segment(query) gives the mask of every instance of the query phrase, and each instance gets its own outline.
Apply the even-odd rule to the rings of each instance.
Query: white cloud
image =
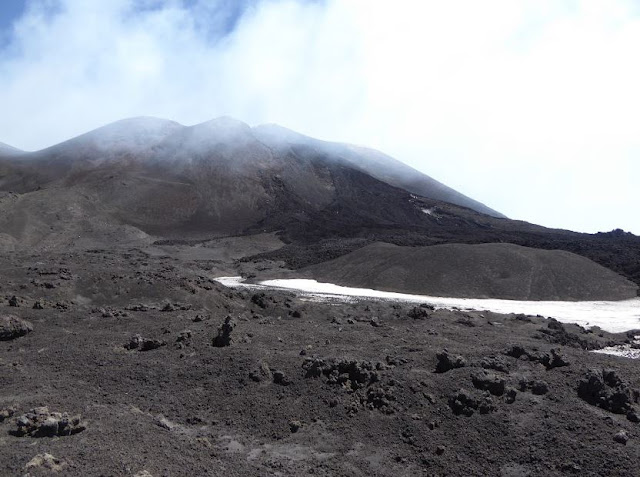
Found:
[[[228,2],[189,1],[189,9],[180,0],[144,1],[149,8],[140,11],[141,2],[121,0],[33,0],[28,14],[16,24],[11,47],[0,54],[0,102],[5,113],[0,119],[0,140],[24,149],[39,149],[122,117],[151,114],[191,124],[227,114],[252,124],[274,122],[320,138],[354,142],[376,147],[508,215],[546,225],[593,232],[621,227],[640,235],[640,195],[635,191],[634,180],[639,174],[640,137],[637,133],[640,104],[640,63],[635,60],[640,39],[640,18],[632,0],[540,0],[440,1],[328,0],[321,2],[266,0],[250,5],[230,35],[220,35],[229,21]],[[55,16],[49,12],[58,3],[62,7]]]

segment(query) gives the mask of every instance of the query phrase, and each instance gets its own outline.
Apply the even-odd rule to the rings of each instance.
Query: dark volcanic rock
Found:
[[[509,363],[504,356],[489,356],[482,359],[479,364],[482,368],[494,370],[506,373],[509,373]]]
[[[482,414],[486,414],[495,410],[495,406],[490,396],[486,395],[479,398],[474,396],[470,393],[463,389],[461,389],[449,397],[448,404],[455,415],[463,415],[469,417],[473,415],[475,411],[479,411]]]
[[[528,380],[523,378],[519,381],[518,386],[521,391],[529,391],[535,395],[543,395],[549,393],[549,387],[547,382],[542,380]]]
[[[130,340],[124,347],[129,350],[148,351],[156,349],[166,345],[166,341],[159,340],[142,337],[141,335],[133,335]]]
[[[217,336],[214,338],[212,343],[214,347],[223,347],[230,346],[232,342],[232,338],[231,334],[236,325],[236,321],[230,316],[226,316],[224,323],[219,326]]]
[[[375,365],[369,361],[347,360],[327,360],[319,358],[306,358],[302,366],[306,371],[306,377],[315,377],[326,376],[328,384],[341,384],[349,388],[354,390],[378,381],[379,375],[377,370],[383,367],[382,363]]]
[[[273,381],[273,374],[268,364],[264,361],[260,361],[256,367],[250,372],[249,377],[252,381],[257,382]]]
[[[301,428],[302,427],[302,423],[300,421],[296,420],[293,420],[289,422],[290,431],[293,433],[294,433],[298,432]]]
[[[514,388],[508,387],[505,392],[505,401],[507,404],[511,404],[515,402],[517,396],[517,392]]]
[[[429,311],[433,311],[436,309],[432,306],[427,304],[423,304],[419,306],[412,308],[408,313],[409,318],[420,320],[423,320],[429,318]]]
[[[193,334],[191,330],[185,330],[181,332],[180,332],[176,338],[176,342],[175,344],[176,348],[181,349],[190,346],[191,344]]]
[[[389,386],[372,386],[367,389],[365,402],[363,403],[371,409],[377,409],[382,411],[387,414],[391,414],[395,412],[394,401],[396,401],[396,397],[393,391],[393,388]]]
[[[519,345],[515,345],[504,351],[505,355],[518,359],[540,363],[548,370],[559,367],[569,366],[570,364],[567,358],[556,349],[551,349],[549,353],[541,352],[537,350],[529,350]]]
[[[579,382],[577,388],[578,396],[589,404],[597,406],[616,414],[627,414],[630,420],[635,421],[637,416],[637,412],[634,406],[640,400],[640,391],[630,388],[628,384],[623,381],[614,370],[608,369],[601,370],[591,369],[585,375]]]
[[[446,349],[436,355],[437,361],[435,371],[437,373],[444,373],[453,369],[460,368],[466,366],[466,360],[461,356],[457,356],[451,355]]]
[[[85,430],[86,426],[79,415],[75,416],[70,416],[66,413],[52,412],[46,407],[38,407],[21,416],[16,419],[17,429],[11,433],[18,437],[44,437],[67,436],[79,433]]]
[[[505,379],[495,374],[484,371],[483,371],[472,374],[472,382],[475,388],[482,390],[487,391],[496,396],[500,396],[504,394],[506,384]]]
[[[33,330],[32,324],[27,321],[12,315],[6,315],[4,316],[0,316],[0,341],[12,340],[25,335]]]
[[[621,444],[626,445],[629,439],[629,436],[627,432],[623,430],[620,431],[614,435],[613,440],[618,443]]]
[[[553,369],[553,368],[569,366],[571,364],[566,357],[558,350],[554,348],[550,350],[550,354],[544,356],[541,362],[547,369]]]
[[[540,380],[536,380],[531,383],[531,390],[533,394],[537,395],[541,395],[545,394],[549,392],[549,388],[548,384],[544,381]]]
[[[550,343],[590,350],[591,349],[597,349],[598,347],[594,342],[586,337],[567,331],[567,326],[556,320],[550,318],[546,328],[539,329],[540,336]]]
[[[125,307],[126,310],[131,311],[141,312],[145,312],[149,310],[149,306],[142,304],[136,304],[129,306]],[[164,306],[166,307],[167,305],[171,306],[172,305],[168,304]]]
[[[518,345],[514,345],[504,351],[504,355],[519,359],[523,359],[530,360],[532,355],[529,351],[528,351],[522,346]]]
[[[267,308],[268,305],[268,301],[266,296],[265,293],[255,293],[251,298],[251,302],[255,304],[261,308]]]
[[[273,379],[273,383],[278,385],[287,386],[291,384],[291,381],[282,370],[275,370],[272,374]]]

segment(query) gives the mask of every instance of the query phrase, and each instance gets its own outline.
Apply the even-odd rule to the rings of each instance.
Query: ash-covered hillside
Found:
[[[375,241],[414,246],[426,246],[447,243],[511,243],[527,247],[565,250],[580,254],[640,284],[640,238],[627,235],[589,235],[550,229],[510,219],[384,154],[364,148],[316,140],[274,125],[252,127],[227,117],[188,127],[167,120],[154,118],[135,118],[116,122],[41,151],[26,153],[4,145],[0,149],[0,250],[88,249],[103,246],[182,242],[193,243],[218,237],[275,232],[288,244],[265,258],[283,259],[291,267],[307,266],[343,255]]]
[[[468,245],[464,244],[445,244],[426,247],[400,247],[385,243],[374,243],[333,260],[309,267],[300,271],[320,281],[343,285],[436,296],[450,296],[454,290],[457,297],[478,298],[501,298],[515,300],[621,300],[635,298],[639,289],[636,284],[588,259],[569,252],[543,250],[502,243]]]
[[[268,127],[252,128],[227,117],[190,127],[155,118],[135,118],[114,123],[44,150],[16,156],[12,150],[0,151],[2,168],[0,186],[2,191],[51,197],[51,207],[78,209],[77,216],[97,216],[106,221],[133,226],[145,233],[166,237],[205,234],[239,234],[255,229],[273,229],[288,223],[310,221],[315,214],[334,206],[350,207],[349,201],[368,193],[369,210],[362,211],[362,219],[392,225],[419,225],[427,218],[418,206],[411,204],[409,192],[395,188],[411,181],[417,184],[407,188],[427,198],[445,200],[495,215],[499,214],[390,158],[369,160],[375,153],[337,144],[325,143]],[[30,210],[28,216],[48,222],[43,216],[50,210]],[[392,210],[373,211],[386,208],[382,201],[394,195]],[[35,209],[38,204],[26,202],[12,206]],[[14,237],[32,243],[45,237]],[[6,223],[5,231],[20,233],[12,223]],[[60,198],[61,189],[70,193]]]

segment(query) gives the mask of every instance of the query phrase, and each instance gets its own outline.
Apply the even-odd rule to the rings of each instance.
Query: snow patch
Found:
[[[244,279],[239,276],[232,276],[230,277],[218,277],[214,279],[214,280],[223,285],[227,287],[232,288],[242,287],[251,288],[250,284],[243,283]]]
[[[606,347],[602,349],[593,351],[594,353],[605,354],[627,358],[632,359],[640,359],[640,335],[634,337],[634,340],[632,344],[628,344],[620,345],[616,346]]]
[[[345,287],[329,283],[323,283],[308,279],[280,279],[263,281],[258,284],[246,284],[241,277],[220,277],[215,280],[228,287],[236,287],[291,290],[320,299],[352,298],[361,298],[420,303],[428,303],[438,308],[472,310],[486,310],[507,314],[511,313],[550,317],[565,323],[575,323],[586,328],[597,326],[606,331],[617,333],[640,328],[640,298],[620,301],[580,301],[576,302],[560,301],[527,301],[438,297],[397,293],[361,288]]]

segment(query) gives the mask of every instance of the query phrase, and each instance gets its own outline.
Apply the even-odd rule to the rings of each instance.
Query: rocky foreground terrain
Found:
[[[446,310],[382,301],[316,301],[287,292],[259,292],[226,288],[215,281],[216,276],[272,272],[284,264],[242,257],[276,247],[272,237],[231,239],[198,246],[155,245],[144,248],[110,248],[40,254],[6,253],[0,257],[0,475],[141,476],[207,475],[481,476],[638,475],[640,458],[640,370],[636,361],[588,352],[607,345],[629,342],[635,333],[610,334],[597,329],[587,330],[540,317]]]

